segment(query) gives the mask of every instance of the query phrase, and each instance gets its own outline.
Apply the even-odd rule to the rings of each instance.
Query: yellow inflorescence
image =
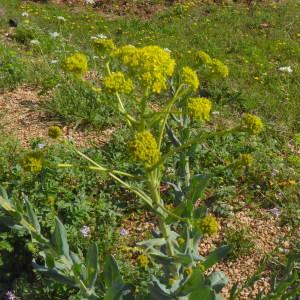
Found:
[[[167,88],[166,82],[168,78],[173,74],[175,66],[175,61],[171,58],[170,53],[157,46],[148,46],[141,48],[137,48],[133,46],[127,45],[115,51],[114,55],[120,57],[123,64],[127,66],[136,76],[140,80],[144,86],[149,88],[153,93],[159,93]]]
[[[189,268],[185,268],[184,271],[185,274],[189,276],[192,275],[193,271],[193,270],[190,266]]]
[[[196,54],[196,56],[200,61],[203,64],[208,65],[210,64],[212,60],[211,58],[206,52],[202,51],[198,51]]]
[[[29,152],[31,153],[27,153],[23,158],[21,162],[21,164],[24,170],[29,172],[36,173],[40,172],[42,170],[43,166],[43,156],[41,152]]]
[[[221,61],[217,59],[213,58],[211,58],[208,54],[203,51],[198,51],[196,55],[196,56],[200,61],[200,63],[204,65],[210,70],[213,75],[216,75],[222,78],[224,78],[228,77],[229,73],[229,68]]]
[[[48,129],[48,136],[53,139],[57,139],[61,137],[63,133],[60,127],[58,126],[50,126]]]
[[[202,98],[198,97],[196,98],[191,98],[188,100],[187,107],[189,115],[194,119],[198,121],[208,121],[210,117],[210,113],[212,108],[212,104],[210,100],[206,98]]]
[[[94,39],[94,46],[96,50],[102,54],[106,52],[109,52],[116,49],[116,47],[113,41],[114,40],[104,38]]]
[[[251,166],[253,164],[254,160],[253,156],[250,154],[241,154],[240,157],[240,165],[247,167]]]
[[[134,138],[129,144],[129,149],[133,156],[135,160],[143,162],[146,167],[150,167],[157,163],[159,159],[159,151],[157,143],[154,137],[151,133],[150,131],[142,131],[144,132],[137,133]]]
[[[125,79],[125,77],[123,73],[121,72],[114,72],[109,75],[109,76],[104,78],[103,80],[103,84],[104,84],[106,90],[113,93],[116,92],[127,94],[131,92],[133,89],[133,82],[129,79]]]
[[[149,257],[143,254],[142,254],[138,256],[137,259],[139,265],[143,268],[147,268],[149,266],[150,262],[150,261]]]
[[[87,58],[84,54],[80,53],[76,53],[72,55],[68,57],[67,57],[63,63],[63,68],[67,71],[73,73],[77,75],[83,75],[87,72],[88,68]]]
[[[212,59],[210,66],[212,73],[216,74],[217,75],[222,78],[224,78],[228,77],[229,73],[229,69],[228,68],[224,63],[217,59]]]
[[[198,88],[200,83],[196,72],[189,67],[184,67],[182,71],[182,82],[188,86],[193,90],[196,91]]]
[[[262,120],[258,117],[254,115],[250,114],[245,114],[243,117],[242,123],[245,129],[251,134],[256,135],[260,133],[263,130],[264,126]]]
[[[212,216],[209,215],[199,220],[196,225],[197,227],[201,232],[203,234],[213,235],[213,234],[217,233],[219,228],[218,225],[216,218]]]

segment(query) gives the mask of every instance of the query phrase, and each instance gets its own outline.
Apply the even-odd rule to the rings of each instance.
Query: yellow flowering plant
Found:
[[[153,299],[204,299],[209,294],[211,299],[219,299],[220,290],[228,282],[223,272],[205,272],[229,252],[227,245],[216,249],[205,257],[199,255],[199,243],[203,236],[216,234],[219,228],[216,218],[208,214],[207,207],[197,205],[198,200],[202,198],[211,174],[194,174],[190,167],[191,160],[194,156],[196,147],[204,143],[209,139],[243,131],[247,134],[259,134],[264,127],[260,118],[249,114],[244,116],[241,123],[234,127],[218,130],[208,124],[213,121],[211,114],[214,100],[201,97],[200,83],[202,79],[199,71],[187,66],[180,70],[175,69],[176,63],[169,52],[157,46],[148,46],[139,48],[129,45],[118,48],[113,44],[105,40],[105,44],[95,41],[96,46],[106,50],[104,74],[99,88],[111,98],[111,104],[126,122],[131,133],[131,137],[127,144],[132,164],[137,165],[136,174],[129,173],[122,170],[116,170],[98,163],[65,141],[66,145],[85,160],[90,170],[107,174],[121,186],[136,195],[156,216],[159,230],[152,239],[140,242],[138,246],[144,248],[144,252],[138,259],[138,263],[145,268],[151,263],[161,267],[161,277],[152,276],[150,283],[150,293]],[[161,185],[166,176],[166,168],[169,164],[174,167],[176,180],[170,183],[170,193],[174,194],[172,206],[166,205],[165,196],[161,191]],[[221,62],[212,58],[207,54],[198,52],[198,56],[204,65],[214,69],[223,78],[228,76],[228,68]],[[67,58],[65,70],[82,73],[86,72],[86,61],[82,59],[75,60],[72,56]],[[82,285],[78,287],[87,299],[97,299],[94,285],[89,289],[85,289]],[[57,128],[52,128],[48,133],[55,139],[58,135]],[[150,102],[155,98],[160,99],[155,110]],[[245,163],[249,165],[251,161],[250,157],[243,156]],[[70,164],[61,164],[57,167],[77,167]],[[87,297],[92,289],[91,295],[95,298]]]

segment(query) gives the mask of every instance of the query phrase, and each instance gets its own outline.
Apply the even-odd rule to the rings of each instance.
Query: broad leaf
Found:
[[[219,262],[224,258],[226,257],[230,250],[230,247],[226,246],[221,246],[212,252],[206,257],[205,261],[202,262],[202,265],[207,269],[211,267],[215,264]]]
[[[61,222],[58,218],[55,218],[55,227],[54,232],[52,235],[51,241],[56,250],[60,255],[64,255],[65,257],[70,258],[69,255],[69,247],[67,239],[67,234],[63,224]]]
[[[86,283],[88,288],[89,288],[93,287],[96,281],[98,272],[98,248],[95,242],[89,246],[89,247],[86,260],[86,264],[88,277]]]
[[[224,273],[220,271],[221,272],[213,272],[213,273],[209,275],[208,280],[210,281],[210,285],[213,290],[215,290],[215,292],[219,293],[222,289],[228,282],[228,279]]]

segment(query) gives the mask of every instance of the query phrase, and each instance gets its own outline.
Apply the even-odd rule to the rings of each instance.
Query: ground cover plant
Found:
[[[1,86],[0,105],[4,108],[1,114],[1,186],[7,191],[2,193],[1,238],[0,297],[7,300],[16,295],[22,299],[76,299],[79,290],[86,297],[122,297],[130,299],[152,297],[197,297],[202,293],[215,298],[226,281],[223,270],[230,281],[221,292],[226,299],[296,299],[299,285],[297,260],[299,245],[293,241],[299,236],[299,91],[299,4],[293,1],[260,5],[254,2],[250,5],[181,3],[160,10],[157,14],[120,17],[101,14],[90,5],[78,6],[59,6],[52,4],[0,0],[1,28]],[[37,90],[42,100],[34,113],[47,116],[51,122],[64,130],[63,145],[54,143],[43,134],[25,142],[26,149],[7,133],[10,126],[5,102],[17,86],[25,85]],[[260,134],[250,137],[240,129],[222,136],[218,133],[242,123],[237,119],[254,114],[262,117],[264,129]],[[78,147],[68,131],[69,126],[85,135],[108,128],[112,134],[106,145],[80,143]],[[151,66],[131,61],[132,57],[155,57],[154,52],[170,62],[176,60],[176,73],[167,68],[157,76],[151,73]],[[213,215],[217,217],[219,233],[201,238],[200,247],[190,252],[188,235],[196,244],[198,227],[207,220],[213,223]],[[136,148],[148,142],[154,152],[153,160],[170,152],[171,156],[164,163],[164,167],[138,162],[148,157],[139,154]],[[258,275],[246,280],[240,274],[253,275],[254,271],[245,272],[246,266],[235,267],[243,261],[250,261],[261,247],[269,254],[260,268],[257,260],[254,264]],[[205,272],[202,264],[209,266],[212,253],[227,252],[226,243],[232,248],[224,262]],[[262,224],[269,224],[271,232],[278,225],[280,233],[265,234],[265,246],[260,245],[258,228]],[[55,273],[63,284],[52,281],[32,267],[32,259],[41,271]],[[112,175],[124,182],[128,174],[134,174],[125,187],[119,187]],[[200,136],[208,140],[190,144],[189,139]],[[268,248],[269,236],[278,234],[278,239]],[[151,193],[151,181],[163,202]],[[153,232],[156,238],[141,245],[136,244],[151,237]],[[267,296],[260,295],[260,290],[272,290]],[[110,280],[109,272],[114,272],[115,281]],[[152,54],[150,45],[159,45]],[[225,230],[228,224],[235,224],[232,229]],[[171,100],[181,85],[173,104]],[[195,188],[205,182],[206,188]],[[196,88],[198,75],[201,88]],[[61,261],[64,255],[72,260]],[[112,288],[120,294],[110,294]],[[241,228],[236,221],[245,222]],[[253,294],[248,290],[253,283]],[[158,205],[149,205],[149,199]],[[197,202],[191,207],[191,198]],[[93,271],[87,271],[91,263]],[[159,143],[162,134],[165,140]],[[155,151],[156,144],[162,147]]]

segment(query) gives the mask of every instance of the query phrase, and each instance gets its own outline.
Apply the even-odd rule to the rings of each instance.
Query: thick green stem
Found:
[[[171,257],[175,256],[174,255],[174,248],[170,240],[169,232],[169,228],[168,227],[165,223],[165,218],[166,217],[161,214],[161,206],[163,206],[163,204],[160,195],[160,181],[155,177],[153,172],[151,172],[148,177],[148,181],[151,194],[153,202],[153,208],[155,212],[156,212],[159,219],[159,227],[163,236],[166,240],[167,246],[167,254]]]

